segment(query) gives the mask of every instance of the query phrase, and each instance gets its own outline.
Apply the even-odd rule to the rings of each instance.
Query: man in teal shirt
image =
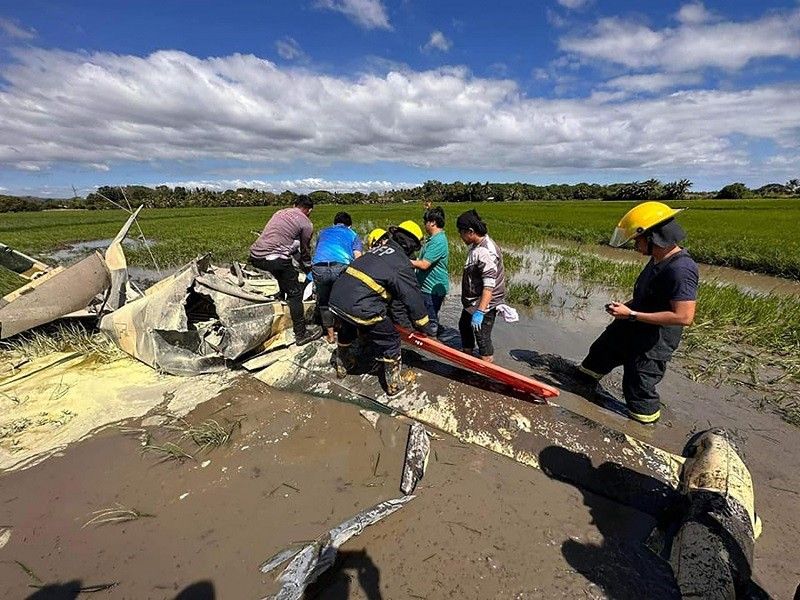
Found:
[[[427,310],[430,321],[438,336],[443,332],[439,324],[438,314],[449,289],[449,272],[448,268],[449,250],[447,238],[444,231],[445,221],[444,210],[440,207],[426,209],[423,217],[425,228],[429,238],[422,250],[418,259],[411,261],[416,270],[417,277]]]

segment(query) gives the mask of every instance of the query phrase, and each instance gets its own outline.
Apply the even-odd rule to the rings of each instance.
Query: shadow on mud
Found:
[[[27,597],[26,600],[75,600],[81,595],[105,590],[115,586],[116,584],[93,586],[86,586],[79,580],[73,580],[68,582],[44,585],[35,592]],[[175,596],[173,600],[216,600],[215,586],[209,581],[200,581],[186,587]]]
[[[646,541],[655,524],[653,518],[645,513],[638,514],[628,510],[622,511],[616,503],[586,489],[601,490],[605,487],[612,489],[624,482],[624,487],[637,492],[631,497],[630,507],[639,505],[652,514],[652,506],[646,506],[648,498],[661,497],[665,484],[647,476],[613,463],[606,463],[594,468],[589,457],[557,446],[550,446],[541,451],[539,458],[542,470],[552,478],[572,484],[583,494],[583,502],[589,509],[593,522],[603,537],[601,544],[585,543],[569,538],[562,545],[562,554],[570,566],[603,590],[611,599],[622,600],[648,598],[656,600],[681,598],[670,565],[646,546]],[[618,496],[609,492],[610,497]]]
[[[344,600],[353,597],[354,585],[360,586],[364,597],[368,600],[382,600],[383,596],[380,590],[380,571],[364,549],[360,551],[339,551],[334,564],[320,579],[308,588],[303,597],[306,600],[318,599],[323,600]]]
[[[509,350],[509,355],[516,361],[526,363],[533,371],[533,376],[545,383],[576,395],[580,396],[593,403],[606,409],[624,416],[628,415],[626,405],[600,383],[590,381],[577,370],[578,364],[555,354],[542,354],[532,350],[522,349]]]

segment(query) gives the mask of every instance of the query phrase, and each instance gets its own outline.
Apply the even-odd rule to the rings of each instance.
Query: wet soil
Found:
[[[27,470],[0,474],[0,526],[11,526],[11,538],[0,551],[0,598],[26,598],[37,582],[16,560],[47,585],[79,580],[84,585],[119,583],[96,598],[173,598],[193,584],[194,598],[258,598],[277,591],[273,576],[259,573],[260,563],[293,543],[311,540],[369,505],[398,496],[408,421],[381,415],[374,430],[352,405],[274,390],[246,376],[218,397],[200,406],[186,418],[194,424],[210,417],[226,424],[245,417],[229,445],[198,454],[194,460],[162,462],[157,454],[143,453],[140,438],[112,428],[68,448],[62,454]],[[654,525],[652,517],[475,446],[439,433],[433,440],[429,466],[412,502],[343,546],[335,567],[305,595],[309,598],[671,598],[666,568],[641,545]],[[533,310],[512,326],[498,322],[494,337],[498,363],[550,381],[563,389],[558,404],[678,454],[692,432],[717,425],[736,431],[755,482],[756,506],[765,527],[755,551],[755,580],[776,598],[790,598],[800,578],[800,516],[796,510],[800,485],[800,435],[772,414],[756,412],[741,389],[707,387],[670,370],[660,388],[665,406],[664,417],[657,427],[641,426],[585,400],[583,391],[554,367],[556,357],[578,361],[607,320],[591,313],[579,322]],[[155,515],[127,522],[83,526],[98,510],[118,505]],[[176,433],[149,425],[153,444],[179,440]],[[457,299],[447,299],[443,322],[454,324],[458,315]],[[612,373],[603,385],[619,397],[620,374]],[[180,445],[197,452],[186,439]]]

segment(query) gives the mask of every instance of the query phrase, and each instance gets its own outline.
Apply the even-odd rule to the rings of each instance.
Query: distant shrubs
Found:
[[[318,204],[332,204],[343,205],[366,204],[420,203],[430,201],[434,203],[597,200],[619,200],[634,201],[659,200],[670,201],[681,200],[690,195],[691,180],[685,179],[664,183],[656,179],[604,185],[587,183],[539,185],[524,183],[456,182],[448,183],[430,180],[417,187],[379,192],[333,192],[325,190],[312,191],[309,195]],[[26,197],[0,196],[0,212],[31,211],[53,208],[72,208],[92,210],[103,210],[117,207],[180,208],[276,206],[292,206],[297,194],[287,190],[279,193],[249,188],[228,189],[223,191],[204,188],[170,187],[163,185],[153,187],[131,185],[122,187],[102,186],[84,198],[54,200]],[[784,184],[772,183],[752,191],[742,183],[732,183],[716,193],[710,192],[691,193],[692,198],[712,198],[783,197],[800,196],[800,180],[794,179]]]
[[[751,190],[741,182],[737,182],[725,186],[714,196],[719,199],[741,199],[751,197],[753,194]]]
[[[38,211],[42,210],[43,206],[43,202],[41,200],[25,197],[20,197],[0,195],[0,212],[15,212]]]

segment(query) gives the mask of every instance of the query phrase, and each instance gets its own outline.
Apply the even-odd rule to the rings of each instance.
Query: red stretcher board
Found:
[[[412,346],[433,354],[450,362],[485,376],[493,380],[506,384],[519,391],[533,394],[544,399],[556,397],[560,394],[558,389],[495,364],[484,361],[476,357],[452,348],[437,340],[420,333],[396,326],[397,330],[405,342]]]

